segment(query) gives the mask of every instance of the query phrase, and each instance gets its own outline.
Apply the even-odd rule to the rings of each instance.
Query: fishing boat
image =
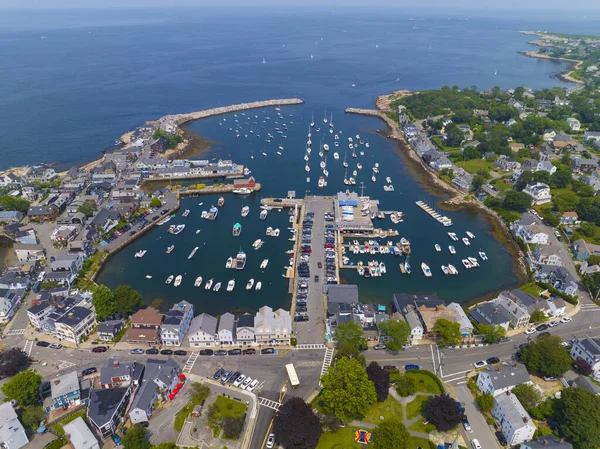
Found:
[[[262,246],[264,242],[260,239],[256,239],[252,246],[256,250],[257,250]]]
[[[458,238],[456,234],[452,232],[449,232],[447,233],[450,238],[454,241],[458,241]]]
[[[200,287],[202,283],[203,278],[201,277],[203,276],[198,276],[195,281],[194,283],[194,287]]]
[[[269,211],[262,209],[259,215],[260,220],[264,220],[263,221],[267,218],[268,212]]]
[[[260,289],[261,291],[262,285],[262,281],[261,283],[260,281],[256,283],[255,290],[259,291]]]
[[[253,288],[254,284],[254,279],[250,279],[247,283],[246,286],[246,290],[251,290]]]
[[[244,217],[248,216],[250,209],[248,206],[244,206],[241,211],[241,216]]]
[[[213,288],[214,293],[215,292],[218,292],[220,289],[222,284],[221,282],[217,282]]]
[[[443,265],[442,264],[441,269],[444,274],[444,275],[448,275],[450,273],[449,270],[448,266]]]
[[[448,267],[449,273],[452,275],[457,275],[458,273],[458,271],[453,265],[449,264]]]
[[[173,282],[174,276],[175,275],[169,275],[165,282],[165,284],[171,284],[172,280]]]
[[[242,195],[246,195],[252,193],[252,190],[244,187],[245,188],[235,189],[232,192],[235,194]]]
[[[235,223],[232,229],[232,235],[235,237],[239,236],[241,234],[242,228],[241,224],[238,222],[239,223]]]
[[[469,231],[466,231],[466,235],[471,239],[475,239],[475,235]]]
[[[487,261],[488,259],[488,258],[485,252],[481,251],[479,251],[479,255],[480,257],[483,261]]]
[[[175,278],[174,287],[178,287],[181,284],[182,280],[182,275],[179,275]]]
[[[212,287],[214,281],[215,280],[211,279],[210,280],[206,282],[205,286],[205,290],[210,290]]]
[[[169,215],[162,220],[157,223],[158,227],[159,226],[163,225],[170,221],[173,217],[170,215]]]
[[[269,259],[265,259],[261,262],[260,267],[261,270],[267,269],[266,268],[269,262]]]
[[[235,287],[235,280],[233,279],[229,281],[226,289],[227,289],[228,293],[229,292],[233,291]]]
[[[215,206],[211,206],[207,216],[207,219],[213,221],[217,218],[218,212],[218,210]]]
[[[169,254],[174,250],[175,246],[176,245],[172,245],[168,247],[166,251],[167,254]]]
[[[229,257],[226,262],[226,268],[228,268],[228,269],[232,268],[233,261],[233,257]]]
[[[465,246],[470,246],[470,242],[468,238],[464,237],[466,238],[462,238],[462,240]]]
[[[465,267],[465,268],[469,269],[472,268],[472,265],[468,259],[463,259],[462,262]]]
[[[172,230],[170,228],[169,232],[174,235],[177,235],[182,232],[185,228],[185,224],[181,224],[174,227]]]
[[[219,198],[217,203],[218,207],[223,207],[225,202],[225,201],[224,197],[221,197]]]
[[[242,270],[245,268],[246,262],[246,256],[245,252],[241,251],[237,254],[236,259],[236,261],[235,266],[236,270]]]
[[[182,217],[186,217],[190,214],[190,210],[187,209],[183,212]]]
[[[144,257],[144,256],[147,252],[147,250],[142,250],[137,252],[136,252],[134,257],[136,258],[140,258]]]
[[[451,244],[448,248],[450,253],[452,254],[456,254],[456,250],[454,246],[452,245]]]
[[[431,277],[432,275],[432,273],[429,266],[423,262],[421,265],[421,268],[423,272],[426,277]]]
[[[189,255],[188,258],[188,260],[193,258],[199,248],[200,247],[195,247]]]
[[[435,244],[434,246],[436,251],[439,252],[441,252],[441,246],[439,244]]]

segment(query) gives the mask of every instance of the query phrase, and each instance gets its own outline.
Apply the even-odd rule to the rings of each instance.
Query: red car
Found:
[[[106,352],[108,348],[105,346],[97,346],[92,349],[92,352],[97,353],[101,353]]]
[[[318,268],[322,268],[322,264],[319,260],[318,264]]]
[[[332,244],[326,244],[325,243],[324,248],[328,248],[330,249],[334,248],[334,245]]]

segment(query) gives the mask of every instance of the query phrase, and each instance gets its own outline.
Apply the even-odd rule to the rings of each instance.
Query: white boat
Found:
[[[232,269],[233,259],[232,257],[231,257],[229,257],[226,262],[226,268],[230,269],[231,267]]]
[[[352,176],[357,176],[358,172],[357,170],[354,170],[352,174],[354,175]]]
[[[320,168],[324,169],[326,166],[326,165],[325,161],[321,161],[320,164]]]
[[[233,190],[234,195],[235,194],[239,194],[244,195],[252,193],[252,190],[247,188],[239,188],[241,189],[237,189]]]
[[[162,220],[157,223],[158,227],[159,226],[163,225],[170,221],[173,217],[170,215],[169,215]]]
[[[365,147],[368,148],[369,148],[370,145],[368,141],[365,143]]]
[[[208,212],[206,211],[202,211],[201,214],[201,218],[203,219],[207,219],[208,217]]]
[[[244,206],[241,210],[241,216],[244,217],[248,216],[250,209],[248,206]]]
[[[362,169],[362,164],[358,163],[357,164],[357,169],[360,170]]]
[[[319,188],[323,188],[325,185],[325,178],[321,176],[320,178],[319,176],[318,186]]]
[[[469,269],[472,268],[472,265],[468,259],[463,259],[462,262],[465,267],[465,268]]]
[[[195,254],[199,248],[200,247],[195,247],[189,255],[188,258],[188,260],[194,257]]]
[[[435,246],[435,250],[438,252],[441,252],[441,246],[438,244],[433,245]]]
[[[273,232],[273,228],[272,227],[268,227],[266,230],[266,234],[267,236],[271,236],[272,232]]]
[[[456,250],[454,246],[452,245],[451,244],[448,248],[450,253],[452,254],[456,254]]]
[[[175,275],[169,275],[165,282],[165,284],[171,284],[172,280],[173,282],[174,276]]]
[[[324,144],[323,146],[323,150],[325,151],[329,151],[329,146],[328,144]]]
[[[226,289],[227,289],[228,293],[229,292],[233,291],[235,287],[235,280],[233,279],[229,281]]]
[[[147,250],[142,250],[137,252],[136,252],[134,257],[136,258],[140,258],[144,257],[144,256],[147,252]]]
[[[356,182],[355,178],[351,177],[349,178],[349,182],[351,185],[355,185],[356,183]]]
[[[372,182],[376,182],[376,177],[374,175],[371,177],[372,181]]]
[[[443,270],[444,275],[448,275],[449,273],[449,268],[447,266],[443,265],[441,267],[442,272]]]
[[[262,286],[262,281],[261,283],[260,281],[256,283],[255,290],[261,290]]]
[[[377,167],[373,167],[372,171],[377,174],[379,173],[379,169]]]
[[[181,284],[182,280],[182,275],[178,275],[175,279],[174,286],[177,287]]]
[[[309,157],[307,153],[306,155],[305,153],[304,159],[307,163],[309,161]]]
[[[183,212],[182,217],[186,217],[190,214],[190,210],[187,209]]]
[[[196,235],[200,233],[202,231],[199,229],[197,229],[195,233]]]
[[[379,163],[376,162],[374,165],[375,168],[379,168]]]
[[[280,230],[277,228],[273,230],[271,234],[272,237],[278,237],[280,234]]]
[[[250,279],[247,283],[246,286],[246,290],[251,290],[254,285],[254,279]]]
[[[198,276],[195,281],[194,283],[194,287],[200,287],[202,283],[203,278],[201,277],[203,276]]]
[[[269,211],[262,209],[259,215],[260,220],[265,220],[267,218],[268,212]]]
[[[339,158],[339,153],[335,152],[334,151],[333,158],[336,160],[340,159]]]
[[[393,183],[392,182],[391,178],[389,176],[387,177],[386,178],[386,182],[389,184]]]
[[[261,262],[260,267],[261,270],[267,269],[266,268],[269,262],[269,259],[265,259]]]
[[[479,255],[480,257],[483,261],[487,261],[488,259],[488,258],[485,252],[481,251],[479,251]]]
[[[148,279],[152,279],[152,276],[150,275],[146,275],[145,278]]]
[[[222,284],[221,282],[217,282],[214,287],[213,290],[214,292],[218,292],[220,289]]]
[[[201,206],[205,203],[201,202],[200,201],[199,206]]]
[[[174,235],[176,235],[180,233],[184,230],[186,225],[184,224],[183,224],[175,226],[173,229],[171,229],[168,231]]]
[[[264,242],[260,239],[258,239],[253,243],[253,247],[256,251],[257,250],[262,246]]]
[[[421,265],[421,268],[423,272],[426,277],[431,277],[432,275],[431,271],[429,266],[423,262]]]
[[[464,237],[466,238],[462,238],[462,240],[465,246],[470,246],[470,242],[468,238]]]
[[[471,239],[475,239],[475,235],[469,231],[466,231],[466,235]]]
[[[205,286],[205,290],[210,290],[212,287],[214,281],[215,280],[211,279],[210,280],[206,282]]]
[[[456,234],[452,232],[449,232],[447,233],[450,238],[454,241],[458,241],[458,238]]]
[[[308,172],[310,172],[310,168],[308,164],[305,166],[305,171]]]
[[[473,267],[479,267],[479,263],[477,259],[473,257],[468,257],[469,262],[470,262]]]
[[[245,252],[241,251],[237,254],[236,258],[235,265],[236,270],[242,270],[245,268],[246,260],[246,256]]]
[[[458,271],[453,265],[449,264],[448,267],[449,273],[452,275],[457,275],[458,273]]]

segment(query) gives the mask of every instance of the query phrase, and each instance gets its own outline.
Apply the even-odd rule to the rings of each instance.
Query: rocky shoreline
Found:
[[[564,62],[571,63],[567,70],[556,75],[558,78],[564,81],[573,83],[575,84],[584,85],[583,81],[577,79],[572,77],[571,73],[579,69],[583,63],[582,61],[571,59],[554,57],[548,56],[538,52],[528,51],[521,51],[520,53],[528,57],[540,59],[554,60]],[[540,45],[534,42],[529,42],[536,45]]]

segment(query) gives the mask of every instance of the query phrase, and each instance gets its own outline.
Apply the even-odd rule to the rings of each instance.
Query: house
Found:
[[[60,339],[63,339],[78,344],[89,334],[96,325],[96,314],[94,309],[79,306],[75,306],[61,317],[55,321],[56,336]]]
[[[581,173],[592,172],[598,169],[597,160],[591,159],[576,158],[572,161],[572,165],[574,172]]]
[[[124,327],[123,321],[119,320],[111,320],[99,323],[97,331],[98,339],[104,341],[109,341],[114,340]]]
[[[550,142],[554,140],[559,131],[558,131],[554,129],[549,129],[545,130],[542,136],[544,141],[546,142]]]
[[[15,314],[25,295],[25,292],[21,290],[12,290],[0,289],[0,324],[5,324],[9,322]]]
[[[131,316],[131,328],[138,328],[159,329],[165,316],[154,309],[141,309]]]
[[[5,272],[0,278],[0,289],[11,290],[25,290],[29,288],[31,284],[31,280],[29,276],[22,276],[16,273],[12,272]]]
[[[278,344],[289,345],[290,343],[292,329],[291,326],[292,324],[289,312],[282,309],[275,311],[268,306],[263,306],[256,314],[254,319],[255,337],[257,343],[262,344]]]
[[[587,260],[590,255],[600,255],[600,245],[591,244],[582,239],[579,239],[573,242],[572,247],[573,254],[576,260],[581,261]]]
[[[54,310],[54,306],[48,301],[42,301],[34,305],[27,310],[28,319],[33,327],[37,329],[41,329],[42,323],[46,317],[50,315]]]
[[[533,262],[538,265],[545,265],[562,266],[562,260],[560,256],[560,251],[558,247],[550,245],[538,245],[535,249],[531,255]]]
[[[70,445],[74,449],[101,449],[98,441],[85,422],[82,417],[78,417],[70,423],[64,425],[63,428]]]
[[[188,335],[189,347],[210,347],[216,345],[218,341],[217,338],[217,331],[218,319],[205,313],[202,313],[193,319],[190,325]]]
[[[483,393],[488,393],[497,396],[513,389],[516,385],[524,383],[527,384],[532,384],[530,376],[524,364],[515,363],[508,366],[504,365],[497,367],[488,366],[485,370],[480,371],[477,378],[477,385]]]
[[[511,160],[506,156],[502,155],[498,157],[494,163],[495,166],[501,170],[506,171],[511,171],[518,170],[521,168],[521,164],[519,162]]]
[[[236,330],[236,340],[237,344],[246,345],[250,345],[254,343],[255,336],[254,333],[254,318],[250,313],[245,313],[239,317],[235,328]]]
[[[584,140],[586,141],[590,141],[600,142],[600,132],[596,131],[586,131],[584,134]]]
[[[85,260],[83,254],[79,253],[73,254],[64,254],[56,256],[55,260],[51,262],[50,267],[53,272],[69,272],[75,275],[82,269]]]
[[[571,443],[567,442],[563,439],[559,440],[556,439],[550,435],[546,435],[536,440],[528,441],[530,442],[521,443],[520,449],[574,449]]]
[[[530,302],[528,298],[534,298],[518,289],[513,289],[515,290],[501,292],[497,297],[489,302],[502,309],[509,314],[511,323],[511,325],[515,328],[525,327],[529,325],[530,317],[530,313],[527,308],[522,302]]]
[[[79,227],[73,225],[63,226],[60,226],[53,231],[50,238],[54,243],[66,245],[70,241],[74,239],[77,234]]]
[[[101,369],[100,382],[101,389],[111,389],[134,386],[134,387],[139,385],[144,369],[142,364],[135,362],[122,362],[117,359],[109,359],[105,360]]]
[[[566,121],[572,131],[580,131],[581,127],[581,125],[580,121],[574,118],[567,118]]]
[[[13,223],[17,223],[21,221],[23,217],[22,213],[18,211],[0,211],[0,223],[6,223],[8,224]]]
[[[15,241],[18,243],[25,244],[34,245],[38,243],[35,231],[32,229],[28,229],[26,230],[20,230],[16,231],[15,236]]]
[[[494,404],[491,414],[499,423],[502,427],[502,433],[506,439],[508,446],[513,446],[531,440],[536,430],[536,427],[531,418],[516,397],[508,391],[495,397]]]
[[[555,267],[550,273],[548,277],[549,283],[555,288],[561,292],[571,296],[575,296],[578,290],[577,284],[572,275],[563,267]]]
[[[128,387],[122,388],[100,389],[95,389],[90,392],[89,402],[87,412],[87,416],[93,430],[103,439],[107,438],[114,432],[121,421],[133,392],[133,388]]]
[[[509,128],[518,123],[514,118],[510,118],[506,123],[505,121],[505,126]]]
[[[424,306],[429,309],[433,309],[439,306],[443,306],[443,301],[440,300],[435,293],[411,294],[402,293],[393,295],[393,308],[402,315],[404,319],[409,325],[411,329],[411,333],[410,337],[411,341],[416,341],[421,340],[426,332],[426,328],[419,312],[419,307]]]
[[[34,166],[26,173],[25,178],[27,182],[39,182],[44,183],[52,181],[57,175],[54,169],[48,167],[40,166]]]
[[[566,99],[560,98],[557,96],[555,96],[553,103],[556,106],[570,106],[571,104],[570,100]]]
[[[536,224],[525,224],[529,223],[522,218],[518,221],[514,222],[512,226],[515,236],[521,238],[524,243],[532,244],[536,244],[547,245],[549,236],[542,227]]]
[[[172,307],[166,315],[162,324],[161,325],[161,340],[164,346],[180,346],[183,342],[184,336],[187,331],[194,316],[194,308],[188,301],[181,301]]]
[[[131,326],[126,332],[124,336],[126,342],[134,344],[141,344],[153,346],[153,345],[160,344],[161,341],[160,336],[160,328],[145,328],[135,327]]]
[[[17,189],[21,187],[24,183],[23,179],[19,177],[12,173],[5,173],[0,176],[0,187],[10,189]]]
[[[239,189],[243,188],[254,189],[256,185],[255,179],[252,176],[248,179],[235,179],[233,180],[234,186],[235,189]]]
[[[105,233],[111,230],[119,224],[120,217],[118,213],[102,207],[94,217],[91,222],[93,226]]]
[[[452,185],[458,189],[464,192],[469,192],[471,189],[471,185],[472,179],[469,179],[469,177],[465,175],[456,175],[452,180]]]
[[[353,304],[360,303],[359,299],[358,286],[351,284],[333,284],[329,286],[327,293],[327,313],[329,317],[336,314]]]
[[[474,327],[460,304],[454,302],[447,304],[446,308],[455,312],[456,316],[456,320],[460,325],[460,331],[463,336],[468,336],[472,334]]]
[[[594,371],[599,372],[600,370],[600,339],[596,338],[587,337],[574,342],[570,352],[571,357],[575,360],[582,359],[589,364]]]
[[[51,391],[51,404],[46,409],[47,413],[52,410],[65,409],[82,404],[81,403],[81,390],[77,371],[73,371],[68,373],[60,375],[50,381]]]
[[[24,427],[19,420],[16,412],[10,402],[5,402],[0,405],[0,443],[3,448],[8,449],[18,449],[25,446],[29,443]]]
[[[218,338],[221,345],[232,345],[236,341],[235,326],[235,316],[228,312],[221,315],[219,321],[217,331]]]
[[[511,316],[505,308],[491,302],[486,302],[478,305],[468,311],[470,316],[477,324],[489,324],[501,326],[508,330],[511,320]]]
[[[567,212],[563,212],[560,218],[560,224],[565,225],[571,225],[571,226],[579,223],[578,216],[577,212],[571,211],[565,211]]]
[[[32,202],[36,201],[39,197],[39,189],[35,186],[26,186],[22,188],[21,193],[22,198],[28,201]]]
[[[60,212],[58,208],[52,205],[48,206],[44,205],[45,206],[30,206],[28,210],[27,215],[31,221],[40,222],[53,220]]]

